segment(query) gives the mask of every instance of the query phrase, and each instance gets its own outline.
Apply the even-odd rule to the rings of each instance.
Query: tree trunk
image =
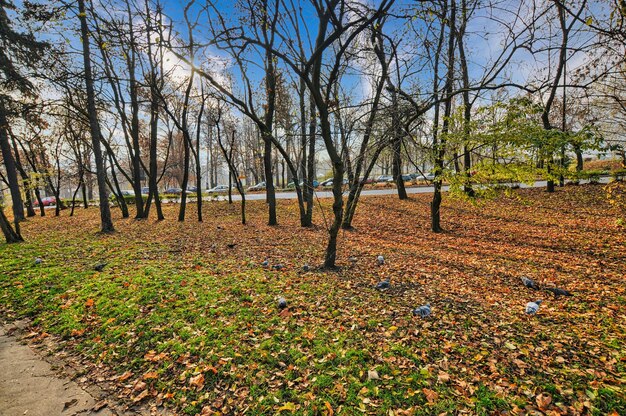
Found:
[[[576,171],[579,172],[583,170],[584,164],[583,155],[581,150],[579,146],[575,147],[575,151],[577,163],[576,166]]]
[[[89,208],[88,207],[87,187],[85,181],[81,181],[81,188],[83,207],[85,209]]]
[[[4,105],[0,99],[0,146],[3,158],[12,200],[12,204],[15,221],[20,221],[25,219],[24,214],[24,205],[21,196],[16,166],[9,141],[7,127],[8,129],[8,121],[6,117],[6,111]]]
[[[232,181],[233,177],[232,172],[229,171],[228,180],[228,203],[231,204],[233,203],[232,194]]]
[[[408,198],[403,178],[402,177],[401,145],[402,143],[401,138],[395,137],[392,145],[393,153],[393,161],[392,170],[393,176],[397,186],[397,190],[398,196],[400,200],[404,200]],[[395,135],[397,132],[393,134]]]
[[[476,196],[471,184],[471,156],[469,146],[471,130],[471,115],[472,103],[470,100],[470,90],[469,72],[464,43],[467,23],[468,19],[467,12],[467,0],[461,0],[461,7],[462,19],[458,33],[458,37],[459,59],[461,68],[463,91],[462,97],[463,101],[463,163],[464,187],[464,191],[467,196],[472,197]]]
[[[547,173],[549,177],[548,181],[547,182],[547,189],[546,187],[547,192],[551,193],[555,191],[555,185],[554,181],[550,177],[552,170],[552,161],[548,161],[547,168]]]
[[[333,185],[332,189],[333,195],[333,209],[334,219],[329,231],[329,237],[325,253],[324,268],[329,269],[336,269],[337,241],[338,232],[340,228],[343,215],[343,197],[342,192],[343,168],[343,164],[340,158],[339,159],[335,158],[333,165]]]
[[[126,201],[123,195],[118,181],[117,176],[111,154],[109,154],[109,158],[111,167],[111,175],[113,180],[114,188],[107,178],[108,186],[112,191],[115,197],[118,202],[123,218],[129,218],[129,213]]]
[[[446,139],[449,129],[449,121],[451,113],[453,95],[454,67],[454,59],[455,57],[454,50],[456,7],[456,0],[450,0],[450,11],[448,21],[449,32],[447,56],[447,71],[445,91],[444,113],[441,134],[438,141],[434,138],[435,163],[434,161],[435,169],[434,190],[433,199],[431,203],[431,230],[436,233],[442,232],[440,220],[440,210],[442,199],[441,191],[442,185],[442,177],[444,166],[444,159],[446,151]],[[435,115],[438,119],[439,114],[437,105]],[[447,16],[447,9],[444,15]],[[435,128],[437,127],[437,123],[435,123]]]
[[[30,186],[30,179],[21,162],[19,152],[17,147],[16,140],[14,136],[12,136],[12,141],[15,158],[15,163],[17,171],[19,172],[23,182],[25,199],[26,205],[27,217],[34,217],[36,214],[34,210],[33,205],[32,196]]]
[[[149,194],[144,215],[148,219],[151,201],[154,198],[154,203],[157,213],[157,219],[160,221],[164,219],[159,193],[157,180],[158,172],[157,148],[158,144],[158,97],[154,89],[157,87],[151,86],[150,123],[150,138],[149,161],[149,167],[148,180]]]
[[[0,227],[4,235],[7,244],[21,242],[23,241],[23,239],[19,232],[19,223],[17,220],[15,223],[16,227],[15,231],[12,227],[9,221],[5,215],[3,211],[1,204],[0,206]]]
[[[35,196],[39,204],[40,216],[43,217],[45,216],[45,207],[44,207],[40,192],[38,187],[35,187],[34,190]]]
[[[200,110],[197,117],[196,128],[196,134],[195,149],[193,149],[193,153],[195,166],[196,176],[196,196],[197,214],[198,222],[203,222],[202,211],[202,179],[201,174],[200,147],[201,127],[202,117],[204,110],[205,105],[204,90],[203,90],[203,98]]]
[[[27,177],[23,179],[25,191],[26,208],[27,212],[27,217],[32,217],[36,216],[36,213],[33,206],[32,194],[30,189],[30,181]]]
[[[298,92],[300,116],[300,152],[301,156],[300,163],[300,177],[302,178],[304,186],[303,189],[303,199],[308,206],[309,194],[313,194],[313,189],[309,185],[309,177],[307,169],[308,154],[307,149],[308,144],[307,135],[307,124],[306,101],[306,86],[303,78],[300,78]],[[304,227],[311,226],[312,220],[308,215],[306,208],[305,211],[304,216],[300,224]]]
[[[266,187],[266,198],[268,206],[268,225],[273,226],[278,224],[276,213],[276,202],[275,191],[272,168],[272,146],[271,139],[267,136],[268,132],[261,132],[264,137],[264,168]]]
[[[308,189],[308,193],[305,199],[306,207],[305,217],[303,226],[312,226],[313,222],[312,221],[314,202],[314,197],[315,189],[313,186],[313,182],[315,179],[315,155],[316,135],[317,121],[315,116],[316,110],[314,99],[310,99],[308,134],[308,148],[306,164],[306,181],[305,185]]]
[[[183,109],[180,123],[177,122],[176,119],[167,108],[167,103],[165,107],[177,126],[182,131],[184,146],[184,160],[183,173],[180,207],[178,221],[182,222],[185,218],[187,195],[187,191],[189,179],[190,157],[190,151],[192,143],[189,131],[188,118],[189,100],[194,78],[195,72],[192,66],[192,68],[185,92],[183,103]]]
[[[76,201],[76,197],[79,191],[83,186],[82,182],[81,180],[78,185],[73,194],[71,202],[71,208],[69,216],[72,217],[74,214],[75,207]]]
[[[98,120],[90,57],[89,34],[85,6],[85,0],[78,0],[79,15],[81,26],[81,33],[83,48],[84,74],[86,88],[88,112],[93,151],[96,164],[96,168],[99,193],[99,199],[101,223],[101,232],[105,233],[114,232],[114,227],[112,222],[105,180],[106,174],[100,143],[100,129]]]
[[[565,183],[565,179],[563,171],[565,168],[565,146],[563,145],[561,149],[560,161],[559,183],[559,187],[564,187]]]
[[[186,208],[187,193],[186,192],[188,184],[189,175],[190,157],[189,138],[189,134],[187,130],[183,131],[184,151],[184,157],[183,178],[181,186],[182,189],[181,194],[180,210],[179,211],[178,221],[182,222],[185,218]]]
[[[440,212],[439,212],[442,200],[441,191],[441,182],[436,181],[438,182],[434,182],[434,191],[433,200],[431,203],[431,230],[434,232],[441,232],[442,230],[440,222]]]
[[[404,200],[408,198],[405,187],[404,181],[402,178],[402,162],[401,158],[402,142],[402,134],[401,116],[399,112],[400,111],[398,103],[397,92],[393,88],[392,97],[392,142],[391,144],[393,156],[392,161],[392,174],[397,187],[398,196],[400,200]]]

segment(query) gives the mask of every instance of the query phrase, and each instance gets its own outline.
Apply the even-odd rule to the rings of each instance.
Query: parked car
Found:
[[[197,193],[197,187],[195,186],[188,186],[187,189],[187,193]]]
[[[229,189],[230,188],[226,185],[217,185],[217,186],[213,188],[208,190],[209,193],[214,193],[227,192]]]
[[[182,189],[177,187],[170,187],[172,188],[168,188],[163,192],[166,194],[171,194],[178,195],[182,194]]]
[[[250,187],[249,186],[248,191],[258,191],[265,190],[266,186],[266,183],[264,182],[260,182]]]
[[[121,190],[121,195],[124,196],[134,196],[134,190]]]
[[[422,176],[418,179],[430,181],[434,180],[435,176],[435,174],[431,172],[424,175],[420,175]]]
[[[47,206],[56,205],[56,198],[53,196],[49,197],[46,197],[42,198],[42,204],[44,207]],[[37,207],[39,206],[39,201],[37,200],[34,201],[34,206]]]
[[[148,195],[149,193],[149,187],[142,187],[141,191],[142,195]]]
[[[412,176],[407,174],[403,174],[402,177],[403,181],[405,181],[405,182],[413,180]]]
[[[389,175],[379,175],[375,180],[375,182],[393,182],[393,177]]]
[[[375,180],[374,179],[369,177],[366,179],[362,177],[361,176],[360,181],[361,183],[366,184],[371,184],[375,182]]]
[[[324,187],[332,187],[334,182],[333,179],[328,179],[328,180],[321,182],[320,185]],[[349,183],[348,179],[346,178],[345,177],[342,181],[343,186],[344,185],[348,185]]]

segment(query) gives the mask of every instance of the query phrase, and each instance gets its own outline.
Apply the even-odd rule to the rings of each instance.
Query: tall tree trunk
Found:
[[[154,198],[154,203],[157,213],[157,219],[160,221],[164,219],[161,204],[158,187],[157,173],[158,165],[157,155],[158,137],[159,107],[159,88],[163,86],[163,75],[157,77],[157,65],[153,57],[152,40],[152,18],[150,12],[146,16],[147,21],[146,28],[146,39],[147,43],[150,69],[150,139],[149,156],[148,179],[148,186],[149,190],[144,212],[144,217],[148,219],[152,199]],[[150,10],[148,0],[145,0],[145,6],[146,10]],[[161,24],[161,15],[159,15],[158,24]]]
[[[446,151],[446,144],[452,105],[454,76],[455,56],[454,50],[455,40],[456,0],[449,0],[450,10],[448,21],[449,32],[447,56],[447,72],[445,90],[444,114],[441,135],[435,147],[435,167],[434,192],[433,199],[431,203],[431,229],[434,233],[443,231],[440,222],[440,208],[442,200],[441,190],[442,186],[442,177],[444,166],[444,159]]]
[[[306,165],[307,172],[306,175],[306,181],[305,185],[308,189],[308,194],[305,200],[306,208],[304,226],[312,226],[313,222],[312,222],[314,203],[314,197],[315,189],[313,186],[313,182],[315,179],[315,158],[316,134],[317,122],[315,114],[316,112],[315,101],[311,98],[309,103],[308,146]]]
[[[402,178],[402,159],[401,155],[402,147],[402,136],[403,136],[400,110],[398,102],[397,92],[393,88],[392,97],[392,141],[391,146],[393,155],[392,162],[392,174],[397,187],[398,196],[400,200],[404,200],[408,198],[405,187],[404,181]]]
[[[186,132],[183,132],[184,150],[183,178],[181,185],[182,190],[181,193],[181,199],[179,212],[178,221],[184,221],[186,212],[187,190],[189,178],[190,156],[189,140],[188,142],[189,135],[187,130]]]
[[[402,177],[402,171],[401,148],[402,144],[401,133],[401,126],[399,126],[399,120],[396,120],[397,125],[394,125],[394,138],[392,144],[393,157],[392,164],[392,172],[394,180],[396,183],[398,196],[400,200],[404,200],[408,198],[403,178]]]
[[[569,26],[566,21],[566,11],[564,6],[559,1],[555,2],[558,12],[558,19],[562,34],[561,44],[559,50],[559,56],[556,68],[556,73],[551,85],[548,96],[541,115],[543,127],[546,131],[553,129],[549,118],[551,110],[562,75],[563,76],[567,58],[568,43],[570,31],[574,23],[578,21],[586,5],[586,0],[583,0],[577,13],[573,17],[572,21]],[[552,193],[555,189],[554,179],[550,177],[552,172],[552,165],[554,162],[554,153],[552,150],[547,162],[547,170],[548,178],[546,191]]]
[[[24,205],[21,196],[15,160],[12,153],[11,146],[9,142],[8,131],[9,126],[4,105],[0,98],[0,146],[3,158],[12,200],[12,205],[14,217],[16,222],[24,220]]]
[[[182,222],[185,218],[187,195],[187,191],[189,179],[190,157],[191,138],[189,132],[188,118],[189,100],[195,72],[192,68],[186,89],[183,103],[182,122],[181,129],[183,137],[184,147],[184,161],[181,197],[180,207],[178,221]]]
[[[468,19],[467,0],[461,0],[461,11],[462,17],[458,34],[459,59],[460,63],[463,89],[463,160],[464,190],[465,194],[471,197],[475,197],[475,192],[471,184],[471,155],[469,146],[471,130],[471,117],[472,103],[470,99],[470,87],[469,72],[464,43],[467,23]]]
[[[148,181],[149,193],[144,214],[146,218],[148,218],[151,201],[154,198],[154,203],[157,214],[157,219],[160,221],[164,219],[158,187],[158,179],[157,181],[158,171],[157,149],[158,143],[158,116],[159,106],[158,101],[159,99],[155,91],[155,87],[151,86],[150,122],[150,138],[149,161],[149,166]]]
[[[265,67],[265,86],[266,105],[263,126],[261,130],[261,137],[264,143],[264,169],[266,185],[266,198],[268,206],[268,226],[278,225],[276,211],[276,200],[272,166],[272,141],[276,100],[276,87],[275,58],[272,54],[269,48],[265,51],[264,61]],[[267,12],[268,3],[264,0],[261,4],[264,14],[262,18],[263,24],[263,35],[267,43],[269,43],[269,38],[273,39],[273,34],[268,37],[268,29],[275,29],[276,19],[270,24]]]
[[[303,197],[306,202],[310,190],[306,185],[308,180],[307,169],[307,124],[306,101],[306,85],[303,78],[300,78],[298,92],[300,119],[300,156],[299,165],[300,175],[305,185],[303,191]]]
[[[90,57],[89,34],[85,6],[85,0],[78,0],[79,15],[81,26],[81,33],[83,48],[84,74],[86,88],[88,112],[93,151],[96,164],[97,179],[99,191],[99,199],[101,223],[101,232],[105,233],[114,232],[114,227],[112,221],[105,181],[106,173],[100,145],[100,129],[98,120]]]
[[[201,166],[200,155],[201,149],[200,142],[202,121],[206,100],[204,93],[204,88],[202,88],[202,100],[200,110],[199,110],[196,122],[196,132],[195,148],[192,147],[196,174],[196,196],[197,214],[198,222],[203,222],[202,211],[202,183]]]
[[[327,100],[322,94],[322,56],[320,55],[314,62],[312,66],[311,85],[311,93],[314,97],[319,116],[320,134],[322,138],[332,165],[333,173],[333,185],[332,189],[333,197],[333,203],[332,207],[334,216],[333,221],[328,231],[328,238],[323,267],[327,269],[336,269],[337,247],[337,239],[343,215],[343,195],[342,184],[344,172],[344,164],[342,158],[335,145],[333,138],[330,122],[330,114]],[[329,16],[325,15],[320,19],[316,41],[316,48],[321,48],[325,40],[325,36],[329,21]]]
[[[124,54],[127,64],[131,106],[131,125],[130,131],[132,142],[132,153],[130,151],[132,167],[132,174],[133,180],[131,185],[133,187],[136,212],[135,219],[140,219],[144,218],[144,210],[142,192],[141,178],[145,173],[142,166],[141,157],[140,139],[139,110],[139,84],[136,79],[136,64],[137,46],[135,38],[134,21],[130,6],[132,2],[126,1],[129,28],[128,33],[128,51]]]
[[[24,192],[26,204],[27,217],[34,217],[36,214],[34,210],[33,205],[31,190],[31,183],[30,179],[21,162],[20,155],[17,146],[15,137],[12,134],[12,141],[15,158],[15,162],[16,168],[20,174],[23,182],[24,188]]]

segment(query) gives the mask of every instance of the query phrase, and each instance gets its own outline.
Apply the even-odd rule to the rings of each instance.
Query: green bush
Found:
[[[135,204],[135,196],[133,195],[123,195],[124,200],[127,205],[131,205]],[[110,200],[115,204],[117,204],[117,196],[113,194],[113,195],[110,196]],[[147,195],[141,195],[142,199],[144,203],[147,201]]]
[[[601,176],[607,174],[607,172],[603,170],[584,170],[580,172],[578,172],[578,178],[582,180],[587,180],[591,183],[594,184],[598,184]]]

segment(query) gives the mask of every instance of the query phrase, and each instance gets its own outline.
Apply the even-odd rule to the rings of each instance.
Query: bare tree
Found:
[[[101,232],[106,233],[113,232],[114,228],[111,217],[105,179],[106,175],[100,142],[101,135],[97,112],[91,65],[89,38],[89,32],[87,24],[87,18],[84,0],[78,0],[78,15],[81,25],[81,32],[83,51],[84,74],[86,90],[88,113],[93,152],[95,160],[99,194],[99,199],[101,223]]]

